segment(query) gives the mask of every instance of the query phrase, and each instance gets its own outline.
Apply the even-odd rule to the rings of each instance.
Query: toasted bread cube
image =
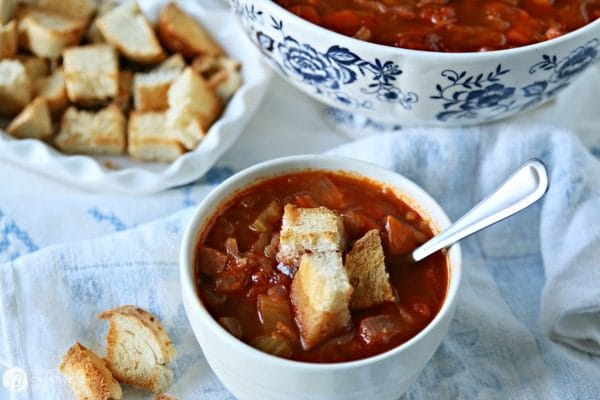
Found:
[[[8,24],[4,24],[0,23],[0,59],[9,58],[13,58],[16,56],[18,44],[18,34],[16,21],[12,19]]]
[[[135,62],[142,63],[154,63],[162,61],[166,56],[151,26],[144,15],[141,12],[136,1],[128,1],[108,12],[97,21],[97,25],[106,41],[116,47],[123,56]]]
[[[92,0],[37,0],[37,4],[40,8],[54,12],[58,14],[65,15],[69,17],[76,18],[88,19],[96,12],[96,1]]]
[[[346,257],[345,264],[346,271],[350,282],[354,289],[350,306],[352,310],[365,309],[386,302],[391,302],[395,299],[392,288],[390,284],[390,278],[386,270],[384,253],[379,232],[377,229],[372,229],[356,242]]]
[[[31,6],[22,6],[19,10],[19,45],[31,51],[36,56],[54,59],[59,58],[65,48],[79,43],[86,30],[87,22],[85,19],[73,18]]]
[[[136,111],[131,113],[128,126],[128,152],[134,158],[145,161],[172,162],[186,151],[184,147],[170,131],[166,129],[166,117],[164,112],[140,112]]]
[[[213,122],[219,115],[221,111],[221,105],[219,100],[202,77],[188,67],[179,75],[168,90],[168,101],[169,109],[167,112],[167,128],[175,133],[181,143],[188,149],[194,149],[203,138]]]
[[[18,54],[17,59],[22,63],[25,68],[27,74],[32,82],[33,82],[39,78],[49,75],[49,67],[48,63],[46,59],[28,55]]]
[[[0,24],[5,24],[9,22],[14,17],[16,8],[17,6],[18,0],[0,0]]]
[[[70,100],[75,103],[87,105],[100,104],[112,98],[116,97],[118,93],[119,73],[118,59],[116,53],[110,45],[99,44],[68,48],[64,53],[64,68],[67,94]]]
[[[343,224],[341,218],[332,211],[324,207],[312,208],[299,208],[291,204],[285,204],[280,237],[279,251],[276,257],[282,262],[288,264],[295,264],[302,255],[307,252],[326,252],[330,251],[341,252],[345,243],[345,238]]]
[[[302,347],[306,350],[310,350],[324,341],[346,330],[350,325],[350,316],[349,305],[353,289],[345,272],[340,253],[333,251],[322,253],[304,254],[301,259],[299,268],[293,279],[290,296],[295,310],[295,318],[300,332]]]
[[[141,111],[155,111],[166,110],[168,107],[168,91],[172,84],[185,66],[185,63],[179,64],[183,60],[180,55],[174,55],[156,68],[147,73],[136,73],[134,79],[134,101],[135,109]]]
[[[0,116],[13,116],[20,112],[31,99],[31,82],[22,63],[17,60],[0,60]]]
[[[119,72],[118,93],[116,97],[113,102],[115,104],[125,113],[129,112],[131,100],[132,95],[133,73],[132,71],[125,70]]]
[[[51,117],[46,101],[42,97],[37,97],[20,112],[10,123],[6,130],[9,134],[17,138],[29,138],[44,139],[50,137],[53,133]]]
[[[43,97],[46,101],[51,114],[54,118],[60,116],[69,105],[69,100],[67,96],[64,74],[62,70],[58,69],[51,75],[37,79],[34,83],[34,91],[37,96]]]
[[[168,335],[156,317],[141,308],[130,306],[124,306],[104,312],[97,317],[110,321],[107,338],[107,361],[110,369],[119,382],[150,390],[157,393],[166,391],[170,385],[173,377],[172,371],[165,365],[175,357],[176,352]]]
[[[85,111],[79,111],[74,107],[69,107],[64,114],[62,119],[59,133],[53,142],[58,148],[67,153],[74,153],[104,155],[115,155],[124,153],[126,143],[125,130],[126,120],[122,111],[116,105],[112,104],[107,107],[97,112]]]
[[[104,360],[78,342],[76,342],[68,351],[64,356],[58,370],[65,376],[75,395],[77,400],[98,400],[121,399],[122,395],[122,391],[120,385],[113,377]]]
[[[222,55],[223,51],[219,45],[214,41],[210,35],[197,20],[183,11],[174,2],[169,2],[162,10],[160,14],[157,26],[157,31],[162,42],[167,48],[176,53],[181,53],[185,57],[190,59],[202,54]]]
[[[222,104],[226,104],[236,91],[242,84],[243,80],[240,72],[241,64],[237,61],[223,56],[203,55],[196,58],[190,66],[205,79],[218,96]]]
[[[115,8],[121,3],[115,0],[103,0],[98,4],[96,16],[90,25],[86,34],[86,40],[90,43],[96,44],[105,42],[105,40],[97,25],[98,20],[104,15]]]

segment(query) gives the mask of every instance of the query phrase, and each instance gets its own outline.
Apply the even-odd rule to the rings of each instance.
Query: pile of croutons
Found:
[[[24,4],[14,0],[0,0],[0,117],[11,119],[5,131],[17,138],[33,138],[47,141],[66,154],[117,155],[127,153],[137,160],[170,162],[198,145],[242,82],[239,63],[227,57],[222,49],[199,22],[172,3],[168,3],[161,11],[155,27],[144,16],[136,1],[97,0],[38,0]]]

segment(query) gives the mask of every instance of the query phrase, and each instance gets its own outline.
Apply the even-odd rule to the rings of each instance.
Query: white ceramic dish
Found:
[[[448,291],[442,308],[432,322],[422,331],[406,343],[380,355],[357,361],[331,364],[318,364],[292,361],[272,356],[257,350],[236,339],[221,327],[209,314],[198,297],[194,282],[194,250],[199,236],[210,219],[223,203],[232,198],[238,191],[266,178],[310,169],[346,172],[380,182],[394,190],[429,218],[437,229],[441,230],[449,226],[450,221],[439,205],[424,191],[411,181],[393,172],[372,164],[351,159],[329,156],[311,155],[288,157],[262,163],[238,173],[221,184],[201,203],[191,220],[184,235],[180,255],[180,275],[183,301],[188,319],[207,360],[213,370],[229,391],[241,400],[291,400],[322,399],[326,400],[359,399],[397,400],[414,382],[445,336],[454,313],[461,274],[461,253],[458,245],[453,246],[448,253],[450,267]]]
[[[596,60],[600,51],[600,19],[577,30],[551,40],[513,49],[486,52],[450,53],[411,50],[368,43],[327,30],[300,18],[270,0],[228,0],[247,34],[260,50],[273,69],[300,90],[328,105],[380,121],[398,124],[427,124],[451,126],[477,124],[510,116],[533,108],[547,101],[565,88]]]
[[[263,63],[260,55],[246,38],[229,11],[204,10],[197,1],[179,2],[180,6],[203,23],[231,57],[241,61],[244,83],[231,100],[222,116],[210,129],[205,140],[194,150],[182,156],[171,164],[145,163],[131,159],[126,156],[112,157],[95,157],[80,155],[64,155],[42,141],[34,140],[16,140],[0,130],[0,158],[28,169],[89,190],[141,194],[153,193],[172,187],[189,183],[203,176],[225,151],[236,141],[243,129],[258,107],[268,87],[272,73]],[[140,2],[146,12],[151,18],[166,1]],[[107,168],[107,160],[118,169]]]

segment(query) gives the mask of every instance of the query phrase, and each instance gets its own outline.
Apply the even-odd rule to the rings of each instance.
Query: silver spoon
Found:
[[[511,176],[493,193],[483,200],[448,228],[413,251],[411,255],[413,261],[417,262],[440,250],[450,246],[458,241],[506,218],[528,207],[545,195],[549,185],[549,180],[546,167],[540,160],[530,159],[520,169]]]

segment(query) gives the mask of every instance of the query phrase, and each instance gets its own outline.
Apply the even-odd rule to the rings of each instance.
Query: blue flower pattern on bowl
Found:
[[[520,88],[508,86],[502,83],[502,78],[511,72],[498,63],[496,69],[485,74],[481,73],[477,75],[469,74],[465,71],[458,72],[450,69],[442,71],[441,76],[445,78],[447,82],[435,84],[436,94],[430,96],[431,99],[442,101],[443,110],[436,114],[437,119],[443,122],[453,119],[472,119],[484,116],[498,117],[527,109],[554,95],[567,86],[572,78],[585,70],[598,56],[599,39],[594,39],[576,49],[559,61],[556,56],[543,55],[541,61],[533,65],[529,70],[529,75],[536,75],[540,71],[546,72],[551,71],[550,75],[544,80],[537,80]]]
[[[415,109],[414,105],[429,107],[429,102],[434,100],[434,116],[439,123],[477,123],[505,117],[536,106],[568,86],[573,77],[581,73],[598,58],[599,39],[594,38],[562,57],[543,54],[540,60],[524,71],[511,71],[517,67],[499,64],[492,70],[476,73],[448,68],[439,73],[443,80],[432,84],[433,90],[428,93],[417,93],[402,89],[396,85],[397,79],[404,71],[395,61],[382,59],[366,60],[348,48],[336,44],[322,51],[313,44],[301,41],[285,32],[283,21],[242,0],[230,0],[234,12],[242,22],[250,37],[263,54],[282,75],[311,89],[318,97],[330,99],[342,109],[356,111],[385,110],[384,104],[397,104],[410,113]],[[514,77],[519,77],[528,71],[531,81],[514,85]]]
[[[283,23],[270,15],[271,27],[280,34],[281,40],[271,37],[261,31],[253,33],[252,38],[261,51],[279,70],[284,75],[311,86],[317,94],[324,94],[341,105],[356,108],[372,109],[375,101],[400,104],[405,110],[410,110],[413,104],[417,103],[419,99],[416,93],[403,91],[393,83],[402,72],[399,66],[391,61],[382,62],[379,58],[371,62],[363,59],[348,49],[336,45],[332,46],[324,52],[320,52],[308,43],[303,43],[291,36],[285,34]],[[237,16],[244,20],[260,25],[265,26],[264,12],[246,4],[240,4],[239,0],[232,0],[232,7]],[[371,81],[366,87],[361,87],[360,91],[365,94],[371,95],[369,100],[359,100],[351,96],[343,90],[344,86],[358,83],[358,74],[370,77]]]

